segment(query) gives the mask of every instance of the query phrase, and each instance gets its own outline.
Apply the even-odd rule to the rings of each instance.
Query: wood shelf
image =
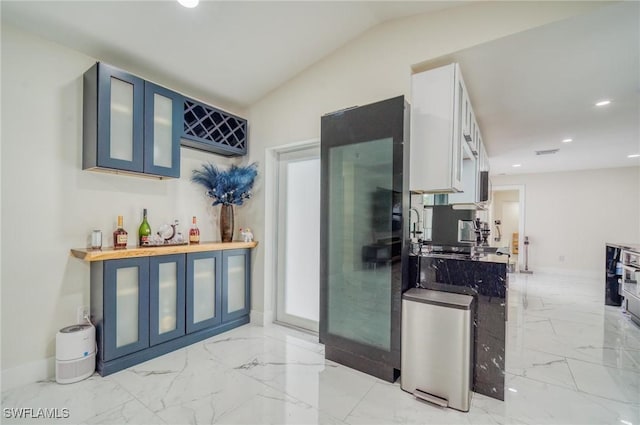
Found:
[[[253,248],[257,246],[259,242],[242,242],[241,241],[224,243],[220,242],[202,242],[198,244],[155,247],[133,247],[124,249],[104,248],[97,250],[86,248],[71,249],[71,254],[75,257],[88,262],[138,257],[145,257],[185,253],[213,251],[237,249],[249,248]]]

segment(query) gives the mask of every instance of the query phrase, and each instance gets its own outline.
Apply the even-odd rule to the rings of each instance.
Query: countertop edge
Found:
[[[629,250],[640,254],[640,244],[619,243],[604,242],[606,246],[609,246],[616,247],[622,249]]]
[[[136,247],[121,249],[106,248],[98,250],[94,250],[87,248],[76,248],[69,250],[72,256],[81,260],[88,262],[128,258],[157,256],[175,254],[225,250],[254,248],[258,245],[258,241],[248,242],[234,241],[236,242],[204,242],[197,244],[156,247]]]
[[[421,255],[413,254],[409,254],[410,257],[421,258],[429,258],[436,259],[453,260],[469,262],[478,263],[489,263],[507,265],[510,258],[506,255],[498,256],[494,254],[491,254],[485,257],[475,259],[471,258],[461,258],[453,256],[450,257],[445,254],[430,253]]]

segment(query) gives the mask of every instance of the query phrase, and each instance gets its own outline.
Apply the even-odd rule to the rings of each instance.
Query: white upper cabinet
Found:
[[[462,191],[462,135],[466,112],[463,108],[466,91],[460,76],[459,66],[454,64],[412,75],[411,133],[410,156],[410,190],[417,193],[448,193]]]
[[[448,204],[477,204],[486,201],[487,174],[480,174],[488,171],[488,159],[482,141],[482,137],[458,63],[453,63],[448,65],[412,75],[412,100],[410,162],[410,190],[416,193],[449,193]]]

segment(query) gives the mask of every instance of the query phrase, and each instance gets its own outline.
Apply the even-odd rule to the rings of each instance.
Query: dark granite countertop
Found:
[[[435,258],[466,261],[481,262],[494,263],[507,264],[509,256],[505,255],[501,255],[489,254],[478,258],[474,258],[467,254],[453,253],[446,254],[442,253],[429,253],[418,255],[414,254],[410,254],[411,257]]]

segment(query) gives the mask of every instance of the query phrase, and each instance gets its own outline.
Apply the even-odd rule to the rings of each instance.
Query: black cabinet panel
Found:
[[[325,357],[389,381],[394,381],[398,377],[400,366],[400,344],[401,296],[406,268],[408,229],[408,175],[409,124],[408,108],[403,96],[380,102],[323,116],[321,122],[321,156],[322,172],[321,197],[320,338],[326,347]],[[381,245],[388,249],[380,250]]]
[[[616,306],[621,306],[623,297],[619,294],[619,281],[622,277],[618,271],[618,264],[620,261],[621,249],[618,247],[606,245],[606,250],[605,257],[606,261],[605,270],[606,268],[605,277],[605,305]]]

